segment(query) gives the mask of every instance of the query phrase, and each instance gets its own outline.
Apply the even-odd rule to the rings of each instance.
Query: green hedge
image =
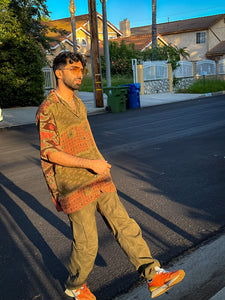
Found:
[[[177,93],[209,93],[213,92],[224,91],[225,89],[225,80],[219,79],[208,79],[207,78],[203,79],[195,80],[194,82],[189,88],[185,89],[181,89],[177,90]]]
[[[42,51],[32,40],[12,39],[8,39],[1,43],[0,44],[0,54],[1,52],[0,61],[0,83],[1,87],[0,92],[0,107],[5,108],[19,106],[38,106],[44,98],[44,75],[42,69],[44,58]]]

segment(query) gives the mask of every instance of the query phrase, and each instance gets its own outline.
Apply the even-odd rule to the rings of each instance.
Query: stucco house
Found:
[[[146,33],[148,34],[132,35],[124,37],[114,38],[113,41],[118,42],[116,43],[120,44],[122,40],[128,45],[129,44],[134,44],[135,49],[138,50],[143,51],[146,49],[151,48],[152,44],[152,34],[150,33]],[[159,34],[157,36],[157,44],[160,45],[168,45],[168,43],[166,39],[164,38]]]
[[[186,47],[188,49],[190,56],[189,60],[194,61],[205,59],[212,59],[216,60],[225,58],[225,14],[209,16],[177,21],[157,24],[157,39],[159,44],[170,44],[175,45],[180,48]],[[108,38],[120,43],[123,39],[126,44],[133,43],[136,49],[143,51],[147,48],[151,47],[152,39],[152,26],[150,25],[130,28],[130,21],[126,19],[120,22],[120,30],[118,28],[108,21]],[[55,38],[58,38],[58,42],[52,43],[52,48],[53,56],[49,55],[50,62],[64,47],[69,50],[73,49],[71,26],[71,18],[65,18],[57,20],[45,22],[47,26],[66,30],[66,34],[62,37],[55,33],[49,33],[48,35]],[[78,48],[81,53],[86,55],[90,62],[90,52],[91,44],[90,29],[89,14],[78,16],[76,16],[76,32]],[[101,54],[103,54],[103,22],[101,14],[97,13],[98,25],[99,42]]]
[[[47,36],[57,39],[56,42],[51,43],[52,53],[47,55],[48,60],[51,62],[55,56],[59,53],[64,49],[73,51],[73,45],[71,23],[71,17],[46,22],[44,22],[48,27],[52,28],[56,27],[58,29],[62,29],[66,31],[65,35],[61,36],[59,33],[51,32],[48,33]],[[86,55],[88,62],[90,62],[90,58],[91,38],[90,29],[89,14],[84,15],[76,16],[76,31],[77,45],[80,53]],[[122,32],[111,23],[108,20],[107,24],[108,34],[109,39],[112,38],[117,38],[122,35]],[[100,47],[102,47],[103,43],[103,20],[101,14],[97,13],[98,27],[98,33],[99,37]]]
[[[181,48],[186,47],[190,54],[189,61],[196,62],[207,59],[223,62],[222,68],[224,73],[225,68],[224,64],[225,54],[225,14],[209,16],[177,21],[157,24],[157,38],[158,44],[163,45],[171,44]],[[130,21],[126,19],[120,22],[120,30],[108,21],[108,38],[119,43],[124,40],[126,44],[134,43],[136,49],[142,51],[151,47],[152,41],[152,25],[130,28]],[[71,18],[65,18],[57,20],[45,22],[47,26],[65,30],[66,34],[62,36],[53,32],[49,32],[48,35],[59,40],[52,43],[52,54],[46,55],[50,63],[58,53],[65,49],[73,51],[73,46],[71,24]],[[88,63],[87,73],[91,74],[91,61],[90,57],[91,41],[89,14],[76,16],[76,32],[78,48],[81,53],[86,55]],[[99,42],[100,52],[103,56],[103,22],[101,14],[97,13]],[[51,82],[48,86],[52,86]],[[217,69],[219,68],[217,63]]]
[[[220,15],[215,15],[203,17],[184,20],[163,23],[157,24],[157,30],[158,34],[164,38],[167,42],[180,48],[186,47],[188,49],[190,56],[189,60],[194,61],[205,59],[212,59],[216,60],[220,59],[225,58],[225,14],[218,14]],[[130,33],[130,37],[137,37],[146,34],[150,34],[152,31],[152,25],[130,28],[130,30],[126,29]]]
[[[152,42],[152,37],[151,33],[138,34],[136,35],[131,34],[130,27],[130,23],[127,19],[120,22],[120,30],[107,20],[108,39],[120,43],[123,39],[126,44],[134,44],[136,49],[142,51],[150,47]],[[65,18],[46,22],[43,22],[50,28],[62,29],[67,32],[62,36],[58,33],[48,31],[50,32],[46,35],[48,36],[57,39],[57,41],[51,43],[51,47],[52,53],[47,54],[47,57],[50,62],[54,59],[54,57],[64,49],[68,50],[73,51],[73,45],[71,23],[71,18]],[[76,31],[77,43],[78,51],[86,56],[89,63],[90,63],[91,38],[90,29],[89,14],[84,15],[76,16]],[[103,22],[102,15],[97,12],[98,27],[98,31],[100,54],[104,56],[103,43]],[[157,38],[159,45],[168,45],[168,43],[162,35],[158,34]]]

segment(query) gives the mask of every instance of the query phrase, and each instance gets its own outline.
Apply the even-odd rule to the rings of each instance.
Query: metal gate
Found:
[[[44,67],[43,69],[45,81],[45,96],[47,97],[51,89],[53,89],[53,84],[52,71],[50,67]]]

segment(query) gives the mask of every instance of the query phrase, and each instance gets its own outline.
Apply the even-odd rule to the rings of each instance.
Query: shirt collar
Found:
[[[55,94],[60,102],[68,108],[66,109],[68,109],[79,118],[80,118],[80,107],[79,98],[74,95],[73,94],[73,99],[75,103],[76,110],[74,110],[68,102],[55,91],[54,90]]]

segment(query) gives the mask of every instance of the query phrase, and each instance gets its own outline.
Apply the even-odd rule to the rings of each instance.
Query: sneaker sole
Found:
[[[75,293],[74,293],[70,290],[66,289],[64,292],[66,295],[74,299],[76,299],[76,297]]]
[[[87,296],[84,298],[85,297],[80,298],[78,294],[77,297],[74,292],[70,290],[66,289],[64,292],[67,296],[71,297],[71,298],[76,300],[77,299],[83,299],[87,300],[85,299],[96,300],[96,297],[94,295],[90,298],[91,297],[87,298]]]
[[[178,276],[174,278],[169,281],[168,282],[168,283],[162,286],[157,288],[153,291],[152,292],[152,296],[150,297],[154,298],[158,296],[159,296],[167,291],[172,287],[177,284],[181,281],[182,281],[185,275],[185,272],[182,270]]]

